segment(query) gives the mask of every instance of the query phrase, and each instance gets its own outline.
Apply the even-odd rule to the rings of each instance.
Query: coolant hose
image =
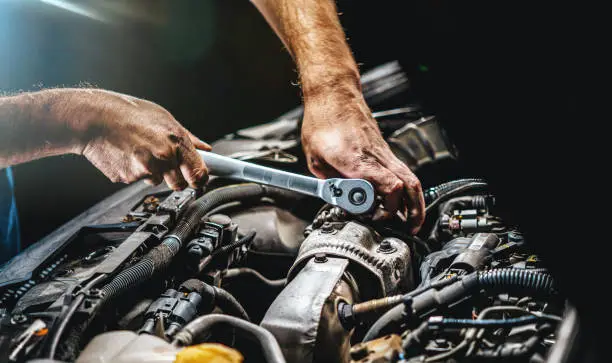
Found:
[[[266,362],[271,363],[284,363],[286,362],[276,338],[267,330],[257,325],[231,316],[218,314],[211,314],[199,317],[186,325],[180,332],[176,334],[173,344],[181,346],[187,346],[193,344],[195,339],[210,331],[215,326],[222,326],[225,328],[234,328],[237,334],[258,342]]]
[[[379,318],[370,328],[363,339],[364,342],[374,339],[398,329],[407,317],[421,314],[432,310],[439,306],[446,305],[457,301],[471,293],[480,289],[498,292],[503,291],[538,293],[549,294],[553,292],[553,281],[552,276],[546,273],[507,268],[509,269],[496,269],[475,272],[465,276],[460,280],[439,290],[429,289],[409,299],[411,305],[407,311],[405,304],[398,305],[388,311]]]
[[[109,283],[102,288],[105,302],[148,280],[157,272],[167,268],[180,249],[184,242],[194,231],[203,217],[215,208],[230,202],[257,199],[264,197],[279,198],[289,198],[296,194],[284,190],[252,183],[227,186],[212,191],[199,198],[190,205],[184,215],[178,222],[174,229],[165,237],[161,243],[150,251],[140,260],[133,265],[117,274]]]

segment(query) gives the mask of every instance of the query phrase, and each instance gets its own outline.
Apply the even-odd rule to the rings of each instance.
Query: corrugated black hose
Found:
[[[238,184],[216,189],[199,198],[190,205],[184,215],[178,222],[175,228],[163,239],[162,243],[154,248],[138,262],[118,274],[106,285],[102,289],[105,302],[148,280],[157,272],[166,269],[179,251],[184,242],[193,233],[202,217],[215,208],[230,202],[254,199],[260,199],[264,197],[277,198],[291,198],[296,194],[281,189],[264,186],[257,184]]]
[[[467,178],[463,179],[453,180],[428,189],[424,191],[425,204],[429,204],[441,196],[455,189],[464,185],[475,183],[485,183],[484,179],[474,178]]]

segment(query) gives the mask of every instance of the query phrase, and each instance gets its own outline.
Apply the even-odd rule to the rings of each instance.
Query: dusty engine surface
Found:
[[[227,179],[213,178],[205,189],[174,192],[137,183],[106,199],[16,257],[0,270],[0,362],[202,362],[214,359],[225,362],[344,362],[543,361],[558,339],[558,329],[568,309],[544,263],[533,252],[517,226],[508,225],[496,215],[495,199],[485,180],[458,178],[452,147],[432,115],[421,112],[417,106],[402,104],[402,108],[386,108],[391,100],[402,95],[407,82],[394,62],[364,76],[364,91],[371,105],[386,111],[373,114],[394,151],[417,172],[426,187],[427,220],[419,235],[410,235],[400,218],[374,222],[370,216],[354,216],[309,197],[257,184],[242,184]],[[271,123],[240,131],[214,144],[212,149],[223,154],[306,174],[299,147],[298,124],[299,108]]]

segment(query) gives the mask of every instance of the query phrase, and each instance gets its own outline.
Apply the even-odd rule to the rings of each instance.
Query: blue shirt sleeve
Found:
[[[19,252],[20,240],[20,236],[17,211],[16,204],[13,191],[14,185],[13,175],[11,169],[0,169],[0,266]]]

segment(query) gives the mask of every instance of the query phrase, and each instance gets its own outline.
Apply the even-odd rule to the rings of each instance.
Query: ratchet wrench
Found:
[[[362,179],[345,179],[341,178],[319,179],[275,169],[239,160],[213,153],[199,150],[198,152],[202,157],[210,173],[214,175],[259,183],[285,189],[307,195],[317,197],[332,205],[337,206],[352,214],[363,214],[372,210],[375,202],[375,192],[371,183]]]

